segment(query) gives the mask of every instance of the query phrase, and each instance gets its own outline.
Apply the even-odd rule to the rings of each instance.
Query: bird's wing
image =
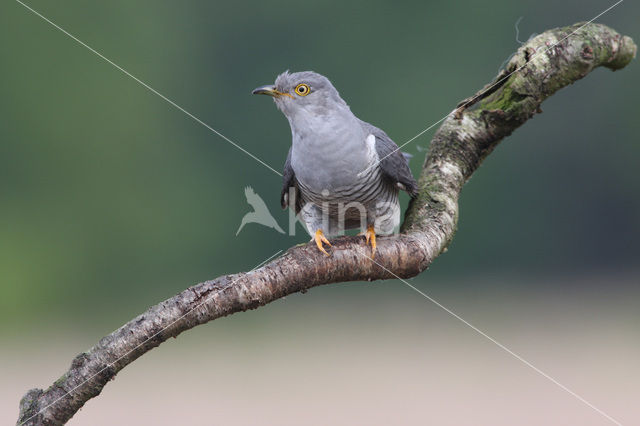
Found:
[[[250,186],[245,189],[245,194],[247,201],[254,209],[254,211],[259,213],[267,211],[268,213],[268,208],[263,200]]]
[[[302,202],[294,171],[291,165],[291,149],[290,147],[285,163],[283,173],[283,182],[280,199],[282,208],[285,209],[290,206],[289,201],[290,188],[294,188],[295,200],[295,213],[298,214],[302,207]]]
[[[256,195],[255,192],[251,186],[247,186],[244,191],[246,199],[248,200]]]
[[[414,178],[408,165],[408,160],[395,143],[384,131],[366,122],[361,122],[367,133],[375,135],[375,148],[380,161],[379,165],[383,175],[387,179],[393,184],[404,190],[413,198],[417,196],[418,192],[417,182]]]

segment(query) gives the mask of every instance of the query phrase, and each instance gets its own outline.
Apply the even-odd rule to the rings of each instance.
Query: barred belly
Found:
[[[374,225],[377,234],[386,235],[393,233],[400,221],[400,212],[398,198],[398,188],[383,178],[378,167],[373,167],[368,173],[363,175],[358,181],[347,187],[340,187],[329,189],[310,188],[302,182],[298,182],[303,203],[301,217],[311,235],[318,229],[322,229],[328,235],[338,235],[349,229],[365,229],[369,225]]]

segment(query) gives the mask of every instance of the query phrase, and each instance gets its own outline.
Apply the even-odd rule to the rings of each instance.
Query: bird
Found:
[[[324,245],[331,247],[328,237],[340,235],[349,229],[360,229],[367,245],[371,245],[371,259],[376,255],[376,235],[391,235],[400,222],[399,191],[404,190],[414,199],[418,193],[418,185],[411,172],[407,159],[388,135],[382,130],[356,116],[328,78],[313,71],[291,72],[287,70],[276,77],[275,84],[257,87],[251,93],[271,96],[279,110],[284,114],[291,128],[292,140],[284,165],[282,189],[280,199],[283,209],[292,208],[304,224],[318,250],[329,256]]]
[[[248,223],[257,223],[272,228],[281,233],[285,233],[284,232],[275,220],[262,198],[254,191],[252,187],[248,186],[244,190],[247,203],[253,207],[254,211],[245,214],[241,221],[241,223],[236,233],[236,237],[243,227]]]

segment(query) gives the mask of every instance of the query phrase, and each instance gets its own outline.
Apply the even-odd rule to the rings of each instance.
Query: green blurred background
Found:
[[[3,376],[2,420],[15,421],[18,399],[28,387],[46,386],[65,370],[70,358],[143,310],[199,281],[253,267],[275,252],[309,239],[300,226],[294,238],[250,223],[235,237],[242,216],[250,210],[242,190],[252,185],[285,230],[288,215],[279,208],[280,178],[14,1],[0,4],[0,333]],[[472,178],[461,195],[459,230],[448,252],[412,283],[510,347],[524,341],[521,355],[575,385],[628,423],[640,417],[629,401],[640,399],[638,366],[639,342],[640,218],[639,70],[636,62],[614,74],[602,68],[543,103],[543,111],[501,144]],[[429,126],[494,77],[502,64],[518,46],[514,25],[520,16],[520,40],[554,27],[591,19],[613,3],[604,1],[302,2],[115,1],[99,2],[29,0],[30,6],[279,171],[290,143],[289,124],[268,98],[251,96],[253,87],[271,82],[282,70],[315,70],[329,77],[358,116],[382,127],[399,145]],[[546,424],[556,424],[555,412],[583,424],[602,424],[604,418],[538,376],[398,282],[325,286],[250,313],[233,316],[190,332],[135,362],[80,414],[75,424],[158,423],[169,418],[151,408],[159,401],[209,401],[191,412],[190,424],[211,424],[204,412],[212,409],[224,418],[225,410],[210,400],[223,397],[201,382],[202,391],[186,397],[183,389],[198,382],[203,365],[220,368],[213,377],[244,381],[247,389],[266,389],[245,402],[249,405],[292,396],[301,384],[323,377],[315,404],[298,396],[298,410],[228,419],[223,424],[386,422],[402,414],[405,424],[427,419],[413,404],[385,404],[369,397],[326,418],[323,408],[335,386],[344,390],[342,369],[320,368],[315,375],[295,376],[309,366],[287,361],[289,354],[308,355],[324,366],[340,347],[340,368],[358,368],[350,399],[377,389],[395,394],[413,379],[412,395],[419,405],[438,393],[444,400],[428,409],[438,424],[513,423],[523,411],[537,413]],[[639,41],[640,4],[627,0],[598,20]],[[364,378],[387,371],[410,356],[420,374],[395,375],[369,385]],[[412,169],[417,175],[434,128],[403,149],[413,154]],[[164,391],[157,377],[185,361],[191,366]],[[475,372],[494,364],[497,374],[472,378],[462,354],[477,355]],[[451,398],[429,386],[434,363],[438,363]],[[225,394],[228,411],[251,393],[241,387]],[[150,410],[125,410],[127,391],[148,403]],[[502,381],[517,374],[525,376],[506,393]],[[473,400],[468,416],[454,407]],[[509,396],[512,418],[499,410]],[[242,369],[262,360],[269,368]],[[527,380],[535,380],[536,386],[520,393]],[[404,351],[376,350],[396,345]],[[145,399],[142,389],[156,391]],[[117,399],[107,405],[108,391]],[[248,361],[237,354],[254,354]]]

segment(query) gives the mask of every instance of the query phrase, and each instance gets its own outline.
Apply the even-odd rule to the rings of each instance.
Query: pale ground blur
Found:
[[[311,290],[308,294],[291,296],[261,309],[219,320],[169,341],[123,370],[99,397],[89,402],[69,425],[155,424],[232,425],[274,424],[279,425],[379,425],[404,424],[471,425],[611,425],[605,418],[399,282],[384,283],[336,285]],[[592,278],[559,283],[533,282],[515,292],[506,281],[500,290],[481,283],[467,283],[467,290],[456,292],[429,283],[427,274],[412,283],[625,425],[640,424],[640,378],[639,289],[633,278]],[[47,386],[65,370],[73,356],[95,342],[106,330],[87,332],[65,324],[38,337],[14,338],[1,346],[2,380],[0,391],[0,424],[15,423],[19,397],[31,386]],[[330,305],[322,302],[327,296],[341,300]]]

